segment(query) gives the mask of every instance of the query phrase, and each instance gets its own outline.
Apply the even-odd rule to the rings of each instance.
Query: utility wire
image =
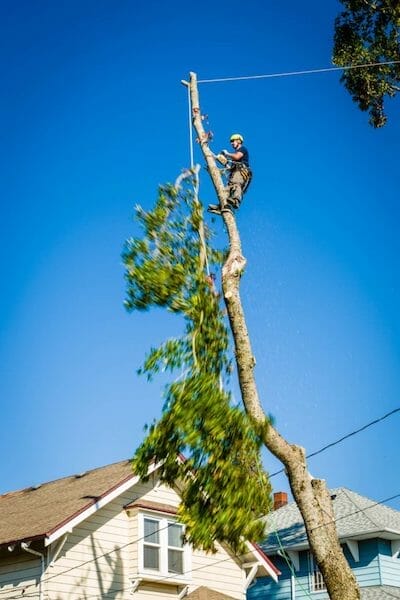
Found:
[[[229,77],[198,80],[198,83],[209,83],[226,82],[244,80],[266,79],[271,78],[287,77],[321,73],[337,71],[341,70],[346,71],[356,69],[369,68],[388,65],[400,64],[400,60],[396,60],[394,61],[390,61],[360,64],[344,66],[323,68],[306,70],[295,71],[266,74],[247,76]]]
[[[233,555],[223,559],[215,560],[208,564],[204,564],[200,566],[183,572],[181,575],[185,575],[226,562],[231,561],[233,556],[237,558],[241,558],[244,555],[232,554]],[[75,566],[65,571],[44,580],[42,581],[46,583],[51,579],[62,575],[67,572],[85,565],[89,562],[92,562],[102,557],[118,551],[125,546],[121,546],[112,550],[109,552],[99,556],[94,559],[91,559]],[[176,578],[176,574],[171,574],[169,575],[161,576],[157,578],[157,583],[170,580]],[[110,590],[109,594],[113,594],[131,589],[131,584],[130,586],[119,589]],[[23,598],[35,596],[37,597],[37,591],[23,594]],[[100,598],[99,594],[89,595],[90,596],[85,595],[83,599],[87,600],[90,598]],[[9,597],[7,597],[7,600],[13,600],[21,597],[21,594]],[[37,587],[36,584],[29,584],[22,589],[26,589],[33,586]],[[2,590],[0,593],[6,593],[10,590]],[[157,530],[162,532],[162,529]],[[134,541],[129,543],[136,543]],[[135,541],[141,541],[140,539]]]
[[[93,558],[78,564],[52,576],[43,579],[43,583],[47,583],[54,578],[59,577],[71,571],[96,561],[104,557],[119,551],[123,548],[143,540],[151,534],[148,534],[140,538],[138,538]],[[374,502],[368,506],[359,509],[330,521],[330,523],[334,522],[336,523],[344,518],[348,518],[372,508],[386,503],[395,499],[400,498],[400,492],[382,500]],[[215,561],[212,563],[207,565],[203,565],[195,569],[182,573],[184,574],[200,570],[204,568],[231,560],[231,556],[227,558]],[[168,580],[174,577],[172,573],[171,575],[160,577],[158,581]],[[26,590],[32,587],[36,587],[36,584],[28,584],[22,589]],[[7,600],[13,600],[21,597],[21,595],[9,596]],[[37,592],[33,593],[24,594],[24,597],[27,597],[37,595]],[[9,593],[10,590],[0,590],[0,595]],[[328,524],[326,524],[317,526],[310,531],[313,531]],[[122,588],[124,589],[111,591],[109,593],[123,591],[128,588]],[[94,596],[84,597],[87,598],[97,598],[98,594]],[[165,528],[161,528],[157,531],[161,531],[169,527],[167,526]],[[235,554],[238,557],[242,555]]]
[[[44,578],[42,581],[43,584],[47,584],[50,581],[55,578],[60,577],[72,571],[77,568],[80,568],[88,564],[95,562],[127,547],[142,541],[154,534],[150,533],[137,538],[101,554],[100,554],[95,557],[82,562],[77,564],[62,571],[49,576]],[[31,587],[36,587],[35,583],[31,584],[24,586],[25,591]],[[158,529],[157,531],[160,532],[168,529],[169,525]],[[0,596],[9,592],[9,590],[0,590]]]
[[[313,532],[320,528],[324,527],[333,523],[337,524],[338,522],[342,520],[364,512],[370,509],[380,505],[384,505],[388,502],[400,498],[400,493],[398,493],[379,501],[373,502],[369,505],[365,507],[360,508],[352,512],[348,513],[336,518],[336,517],[332,519],[327,522],[312,528],[309,532]],[[266,521],[268,524],[268,516],[273,515],[273,511],[266,516]],[[273,533],[277,533],[274,530]],[[263,550],[265,552],[269,550]]]
[[[400,412],[400,407],[399,407],[357,429],[320,449],[308,455],[307,458],[315,456],[353,436],[382,421],[396,413]],[[79,564],[44,579],[44,583],[46,583],[52,579],[65,574],[75,569],[96,561],[103,557],[108,556],[116,551],[144,540],[144,539],[149,536],[145,535],[120,546],[116,549],[111,550]],[[389,501],[400,497],[400,493],[366,507],[369,508]],[[337,521],[362,511],[366,508],[355,511],[356,512],[338,518]],[[270,478],[285,471],[282,469],[269,475]],[[0,596],[8,592],[5,590],[0,590]],[[36,584],[30,584],[24,587],[27,589],[35,585]]]
[[[332,520],[329,523],[315,527],[310,531],[313,531],[330,523],[337,522],[343,519],[348,518],[372,508],[386,503],[395,499],[400,498],[400,493],[398,493],[379,501],[374,502],[368,506],[356,510],[352,512]],[[45,584],[51,579],[62,575],[70,571],[118,551],[122,548],[141,540],[148,536],[144,536],[126,544],[94,558],[74,566],[62,572],[43,580]],[[231,556],[226,558],[217,560],[207,565],[202,565],[194,569],[184,572],[183,575],[193,572],[231,560]],[[160,577],[157,581],[161,582],[176,577],[172,573],[171,575]],[[130,586],[116,590],[110,590],[109,594],[120,592],[130,589]],[[98,598],[100,594],[94,594],[96,595],[84,596],[85,600],[92,598]],[[33,593],[24,594],[24,598],[27,597],[38,596],[36,591]],[[13,596],[7,598],[11,600],[21,598],[21,594]],[[30,584],[24,587],[25,590],[36,585],[37,584]],[[8,593],[10,590],[2,590],[0,593]],[[234,554],[235,557],[240,557],[241,555]],[[272,532],[277,534],[277,530]],[[278,543],[281,542],[279,538]]]
[[[273,522],[273,532],[276,537],[277,538],[281,554],[285,561],[292,575],[302,591],[307,597],[312,599],[313,597],[303,586],[296,573],[291,560],[283,546],[281,539],[276,528],[276,526]]]
[[[315,456],[323,452],[328,449],[337,445],[342,442],[376,424],[382,421],[396,413],[400,412],[400,407],[398,407],[389,412],[382,416],[351,432],[343,436],[337,440],[328,444],[320,449],[316,451],[306,455],[306,458],[310,458]],[[270,478],[275,476],[285,471],[285,468],[283,468],[269,475]]]

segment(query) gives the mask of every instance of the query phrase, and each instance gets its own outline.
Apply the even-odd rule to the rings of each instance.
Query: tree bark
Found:
[[[261,434],[265,445],[283,464],[289,480],[291,490],[304,522],[311,551],[322,574],[330,600],[360,600],[360,593],[356,580],[343,554],[337,535],[331,498],[324,480],[311,478],[307,468],[305,448],[288,443],[268,420],[259,399],[254,373],[255,362],[239,292],[240,280],[246,261],[242,254],[240,238],[234,215],[227,211],[221,214],[227,229],[229,241],[229,253],[222,270],[222,282],[223,292],[234,343],[239,382],[243,403],[246,411]],[[192,108],[193,125],[197,133],[201,149],[221,206],[225,203],[227,193],[213,155],[208,145],[208,138],[202,123],[196,74],[191,72],[189,85]]]

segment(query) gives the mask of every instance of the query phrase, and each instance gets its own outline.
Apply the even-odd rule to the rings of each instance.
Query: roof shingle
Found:
[[[0,546],[18,541],[43,538],[57,529],[77,515],[93,505],[108,493],[126,481],[134,475],[130,461],[123,461],[80,474],[60,479],[37,486],[5,494],[0,496]]]
[[[358,494],[346,488],[338,488],[331,491],[338,535],[340,539],[357,536],[365,536],[372,535],[387,529],[391,530],[400,536],[400,512]],[[293,502],[280,508],[266,516],[266,528],[268,535],[262,546],[263,550],[269,553],[280,548],[280,543],[285,547],[308,546],[304,524],[297,505]]]
[[[373,586],[365,588],[361,588],[361,600],[387,600],[400,599],[400,588],[391,586]]]

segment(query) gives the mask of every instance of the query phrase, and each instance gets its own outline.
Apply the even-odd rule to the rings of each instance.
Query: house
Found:
[[[338,534],[344,553],[359,583],[362,600],[387,600],[400,599],[400,512],[364,497],[345,488],[339,488],[331,491]],[[261,546],[281,572],[278,582],[260,578],[248,591],[248,600],[301,600],[305,599],[324,600],[328,599],[323,580],[310,552],[303,522],[295,502],[287,504],[287,494],[281,492],[274,495],[276,510],[266,517],[268,537]]]
[[[41,600],[116,599],[145,600],[170,600],[186,598],[193,600],[245,600],[247,587],[258,577],[277,579],[279,572],[265,554],[255,545],[248,543],[246,555],[238,557],[226,546],[218,544],[216,554],[207,554],[182,543],[183,526],[177,521],[178,492],[160,483],[156,464],[152,467],[149,482],[144,482],[134,475],[129,460],[0,496],[0,600],[24,598],[37,598]]]

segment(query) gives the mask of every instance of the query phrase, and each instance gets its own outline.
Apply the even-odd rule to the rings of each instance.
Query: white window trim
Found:
[[[148,580],[155,581],[160,581],[160,583],[171,584],[178,582],[187,582],[191,581],[191,547],[187,544],[183,544],[183,573],[181,574],[168,572],[168,523],[177,524],[181,524],[175,519],[169,515],[162,514],[151,511],[140,511],[138,514],[138,536],[139,540],[138,547],[138,577]],[[144,519],[146,518],[159,521],[160,525],[159,530],[161,552],[160,553],[160,570],[144,568]]]
[[[322,575],[314,558],[311,552],[308,552],[309,562],[309,587],[311,593],[320,593],[326,591],[326,586],[322,578]],[[315,590],[315,573],[320,574],[323,585],[323,587]]]

